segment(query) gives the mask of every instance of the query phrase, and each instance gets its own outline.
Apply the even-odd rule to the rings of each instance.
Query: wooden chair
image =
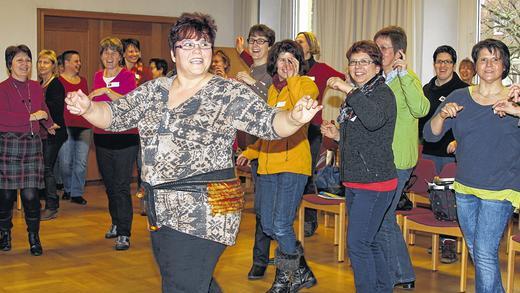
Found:
[[[428,193],[428,182],[432,182],[434,177],[436,176],[435,165],[432,160],[423,159],[419,159],[417,164],[412,173],[412,176],[416,175],[416,181],[409,190],[408,195],[413,204],[414,207],[417,207],[417,204],[421,204],[429,206],[430,204]]]
[[[250,166],[236,166],[236,169],[235,167],[237,177],[240,178],[242,177],[246,179],[245,180],[244,188],[246,192],[250,192],[254,191],[254,183],[252,179],[251,168]]]
[[[509,293],[513,293],[514,289],[514,284],[515,262],[515,258],[516,252],[520,252],[520,234],[515,234],[517,235],[510,236],[508,239],[508,256],[507,271],[507,275],[506,292]]]
[[[467,271],[468,251],[460,228],[457,222],[439,221],[435,219],[433,212],[428,213],[408,216],[404,218],[403,228],[406,241],[410,230],[432,233],[432,271],[437,271],[439,260],[439,235],[442,234],[462,238],[461,270],[459,288],[460,292],[465,292],[466,288]]]
[[[304,220],[305,208],[310,208],[331,213],[333,213],[335,218],[334,233],[334,244],[338,246],[338,257],[337,255],[338,262],[343,262],[345,259],[346,235],[346,205],[344,199],[325,199],[320,197],[315,194],[305,194],[302,199],[298,214],[298,239],[304,247]]]
[[[419,207],[415,207],[410,210],[396,210],[395,214],[397,223],[401,229],[402,232],[403,230],[404,218],[411,215],[423,214],[426,213],[431,212],[431,210],[424,208]],[[409,236],[412,237],[412,235]],[[406,241],[406,236],[405,239]]]

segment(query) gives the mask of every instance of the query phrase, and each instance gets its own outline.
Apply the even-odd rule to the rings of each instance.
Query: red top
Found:
[[[119,94],[124,95],[130,92],[136,88],[136,83],[134,74],[125,68],[123,68],[113,80],[108,84],[104,81],[103,76],[103,70],[96,72],[94,76],[93,89],[94,90],[101,88],[107,87]],[[99,134],[138,134],[137,127],[126,131],[120,132],[111,132],[95,127],[94,128],[94,133]],[[93,98],[93,101],[112,101],[106,94],[102,94],[104,95],[97,96]]]
[[[323,94],[327,86],[327,82],[329,78],[334,77],[338,77],[345,80],[345,75],[342,73],[337,71],[331,67],[324,63],[316,62],[314,64],[307,73],[307,77],[308,76],[314,77],[314,81],[318,88],[319,94],[317,100],[321,106],[323,98]],[[315,115],[311,121],[312,124],[317,125],[321,125],[322,121],[322,112],[320,111]]]
[[[397,184],[398,182],[397,178],[396,178],[385,181],[368,183],[343,182],[343,186],[350,188],[355,189],[372,190],[370,191],[386,192],[394,190],[397,188]]]
[[[81,116],[71,114],[65,104],[64,115],[65,124],[67,127],[71,127],[92,128],[91,124],[85,119]],[[87,80],[83,77],[80,76],[80,83],[76,84],[71,83],[64,78],[60,74],[59,80],[62,84],[65,90],[65,96],[69,92],[77,91],[81,89],[84,94],[89,95]]]
[[[30,133],[32,124],[32,133],[38,134],[40,129],[40,122],[46,128],[51,127],[54,123],[51,117],[44,98],[43,90],[38,82],[32,80],[28,80],[24,82],[18,81],[10,76],[0,84],[0,132]],[[40,110],[47,112],[48,118],[47,120],[34,121],[30,122],[30,114]]]
[[[152,74],[150,70],[146,67],[144,66],[142,62],[139,62],[135,64],[136,65],[129,70],[134,74],[137,86],[139,86],[146,82],[150,80],[152,80]]]

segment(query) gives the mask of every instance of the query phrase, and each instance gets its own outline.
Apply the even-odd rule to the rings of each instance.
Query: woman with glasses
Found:
[[[27,227],[30,253],[35,256],[41,255],[43,251],[39,237],[40,223],[40,206],[38,190],[44,188],[44,168],[41,139],[39,133],[41,125],[53,132],[52,128],[53,123],[45,102],[42,88],[37,81],[29,80],[32,62],[32,55],[30,50],[26,45],[8,46],[5,51],[5,62],[10,76],[0,84],[0,222],[0,250],[5,251],[11,250],[12,209],[19,189],[24,210],[24,216]]]
[[[133,218],[133,212],[130,188],[132,174],[138,150],[139,136],[136,128],[132,128],[122,132],[107,131],[98,127],[94,127],[94,143],[96,147],[96,157],[98,165],[106,190],[111,220],[111,225],[104,238],[116,238],[114,249],[119,250],[127,250],[130,246],[131,227]],[[94,77],[93,90],[89,96],[94,102],[109,101],[115,101],[136,88],[135,75],[123,66],[123,46],[119,38],[107,37],[100,41],[100,56],[103,69],[97,72]]]
[[[373,41],[360,41],[353,44],[346,54],[348,60],[350,77],[356,88],[337,77],[329,79],[328,86],[341,91],[347,95],[341,107],[338,122],[340,126],[339,130],[330,122],[324,121],[321,127],[322,134],[337,141],[340,145],[341,158],[340,173],[343,184],[346,188],[346,200],[349,217],[347,239],[349,255],[354,273],[356,291],[360,293],[383,292],[391,292],[393,288],[393,281],[390,277],[381,242],[376,239],[380,237],[380,227],[393,198],[397,184],[397,175],[393,157],[392,146],[396,117],[396,105],[394,93],[385,83],[385,79],[382,74],[382,53]]]
[[[145,84],[125,96],[110,102],[92,102],[80,92],[70,93],[66,100],[70,111],[87,119],[97,127],[112,131],[121,131],[135,127],[139,129],[143,164],[142,177],[145,183],[153,252],[161,272],[163,292],[220,292],[220,288],[212,276],[218,260],[226,247],[235,243],[240,222],[243,199],[240,183],[235,177],[231,146],[237,130],[242,130],[265,139],[278,139],[292,135],[306,123],[321,109],[312,99],[304,97],[299,100],[292,111],[282,111],[269,107],[248,87],[238,82],[216,76],[208,72],[212,61],[212,49],[216,35],[215,21],[208,15],[197,13],[183,13],[169,31],[169,42],[172,60],[176,63],[177,74],[170,78],[160,77]]]
[[[451,130],[458,144],[456,153],[457,169],[454,186],[456,197],[458,220],[475,266],[475,292],[504,292],[501,279],[498,251],[501,238],[514,209],[520,207],[520,163],[518,159],[520,155],[520,132],[518,120],[519,112],[516,103],[520,98],[520,85],[515,85],[510,88],[505,87],[502,82],[508,75],[510,68],[510,53],[508,48],[501,40],[487,39],[476,44],[472,50],[472,58],[476,65],[476,70],[480,82],[476,85],[453,91],[437,109],[435,116],[427,122],[423,130],[425,140],[433,142],[440,140],[447,131]]]

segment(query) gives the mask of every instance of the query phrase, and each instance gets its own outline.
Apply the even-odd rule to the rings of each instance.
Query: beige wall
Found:
[[[199,11],[211,14],[215,19],[219,29],[217,34],[216,45],[229,47],[234,46],[234,5],[236,0],[0,0],[0,50],[1,54],[0,63],[0,80],[4,80],[7,76],[4,54],[5,48],[10,45],[27,44],[33,53],[33,60],[37,55],[37,8],[43,8],[73,10],[118,13],[166,16],[174,17],[178,16],[183,12]],[[35,62],[33,62],[33,73],[32,78],[36,79],[35,70]]]

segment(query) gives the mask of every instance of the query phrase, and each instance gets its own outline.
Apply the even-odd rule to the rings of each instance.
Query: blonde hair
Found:
[[[297,36],[301,34],[305,37],[306,40],[309,47],[309,53],[314,56],[315,55],[317,55],[317,58],[319,58],[320,52],[320,46],[319,42],[316,37],[314,33],[310,32],[299,32],[297,35]]]
[[[56,53],[52,50],[51,50],[44,49],[40,51],[38,55],[38,60],[40,60],[42,58],[47,58],[51,61],[53,65],[53,69],[52,72],[53,76],[57,76],[58,74],[58,62]]]
[[[119,65],[123,67],[124,57],[124,52],[123,45],[120,39],[115,37],[107,37],[103,39],[102,39],[99,44],[100,47],[99,52],[100,56],[102,55],[105,50],[110,49],[118,52],[120,56],[120,60]]]

